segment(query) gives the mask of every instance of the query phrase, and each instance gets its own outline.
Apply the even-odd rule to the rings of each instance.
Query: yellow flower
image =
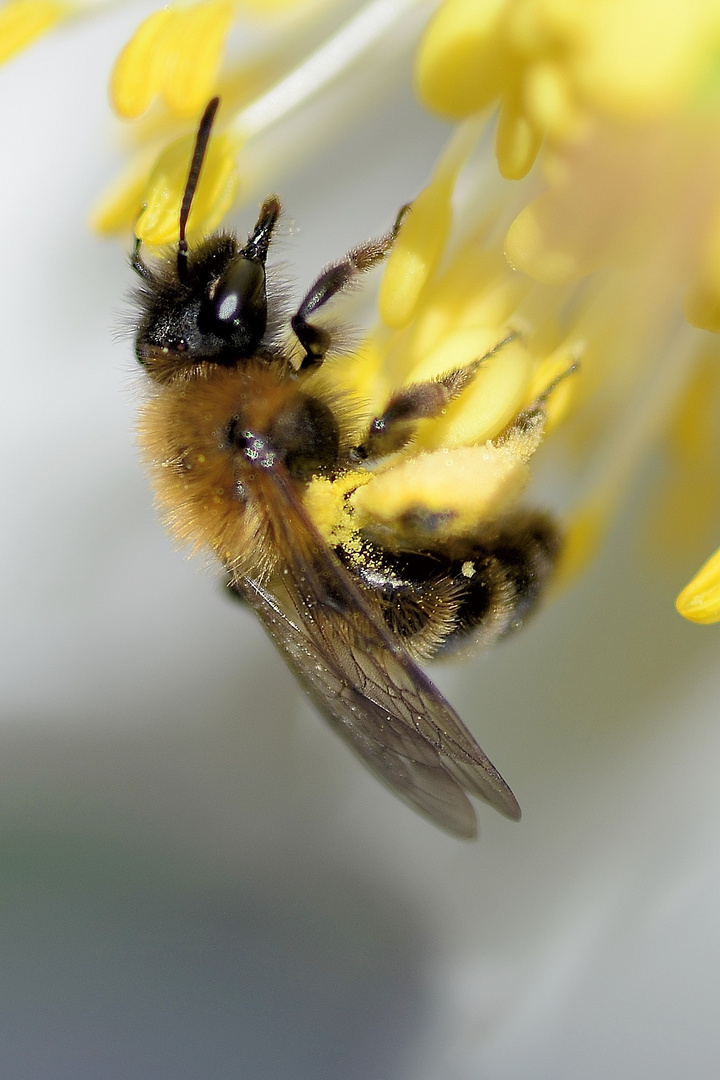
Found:
[[[146,19],[118,58],[111,81],[111,96],[119,113],[126,118],[138,117],[158,94],[177,119],[168,122],[167,117],[144,128],[142,147],[129,171],[105,193],[93,212],[93,225],[103,233],[128,234],[145,204],[141,229],[145,243],[161,244],[176,235],[170,220],[181,196],[183,158],[189,159],[195,121],[210,97],[222,92],[224,135],[211,150],[206,172],[217,174],[212,193],[209,179],[203,180],[190,231],[207,231],[217,226],[238,189],[240,171],[236,157],[249,140],[258,140],[300,109],[358,58],[369,56],[390,30],[398,31],[405,9],[411,9],[417,0],[375,0],[307,54],[298,56],[299,25],[305,20],[311,23],[328,0],[276,0],[258,7],[255,0],[244,0],[250,13],[279,18],[277,51],[264,54],[261,72],[246,58],[224,83],[218,79],[221,49],[240,0],[206,0],[198,5],[165,8]],[[242,173],[246,188],[257,183],[264,170],[263,147],[253,146],[243,160]],[[165,142],[164,131],[177,131],[177,120],[192,116],[193,124],[182,123],[186,134],[181,141]],[[304,146],[289,139],[290,153],[300,153]],[[280,73],[268,82],[268,74]]]
[[[684,426],[706,427],[699,410],[682,403],[704,350],[683,325],[683,313],[691,325],[717,332],[720,326],[720,106],[716,88],[716,59],[720,42],[720,7],[710,0],[681,5],[635,0],[601,0],[587,5],[564,0],[500,0],[476,5],[470,0],[444,0],[426,31],[417,57],[416,78],[420,96],[433,110],[453,119],[470,117],[498,103],[496,151],[501,174],[514,179],[526,175],[540,152],[542,171],[507,230],[504,245],[509,264],[555,293],[566,290],[570,310],[577,310],[576,331],[585,344],[582,397],[593,398],[596,417],[589,417],[582,446],[587,450],[593,426],[608,422],[619,401],[635,402],[624,420],[656,438],[673,427],[673,413],[684,411]],[[640,439],[629,435],[608,438],[605,472],[571,523],[568,562],[592,547],[587,522],[601,523],[613,510],[640,451]],[[676,458],[675,492],[683,494],[663,501],[664,518],[682,522],[685,532],[706,530],[717,506],[717,453],[705,452],[704,467]],[[717,616],[708,597],[712,560],[677,602],[682,614],[708,621]],[[571,297],[582,295],[582,309]]]
[[[701,94],[712,73],[720,35],[720,12],[713,0],[701,0],[683,5],[653,0],[598,0],[594,3],[577,3],[572,0],[489,0],[481,5],[473,0],[445,0],[427,31],[418,56],[417,75],[418,92],[431,108],[444,115],[459,120],[499,100],[502,112],[498,128],[498,157],[503,176],[520,177],[530,169],[543,138],[558,142],[572,141],[583,133],[585,124],[604,118],[614,123],[631,125],[677,114]]]
[[[328,365],[339,384],[377,411],[396,389],[474,362],[514,330],[516,338],[481,365],[472,384],[438,419],[423,421],[402,460],[414,462],[410,471],[383,474],[358,488],[355,512],[382,516],[393,503],[393,482],[411,492],[463,502],[467,489],[461,478],[454,489],[434,453],[488,447],[550,385],[545,432],[566,429],[565,448],[590,477],[588,490],[569,512],[565,573],[587,561],[628,488],[642,453],[675,424],[702,350],[682,320],[713,329],[720,326],[720,114],[713,88],[713,60],[720,37],[718,5],[698,1],[682,9],[641,0],[599,0],[591,5],[561,0],[444,0],[425,30],[416,58],[416,84],[428,106],[459,123],[429,183],[413,202],[383,276],[379,299],[380,323],[351,364]],[[213,138],[190,223],[190,239],[215,228],[238,190],[275,185],[261,181],[275,129],[395,32],[413,0],[374,1],[304,54],[288,44],[286,23],[265,68],[275,81],[244,81],[244,92],[223,103],[222,128]],[[209,94],[217,91],[221,51],[237,9],[227,0],[206,0],[201,4],[163,9],[144,23],[118,61],[113,78],[115,107],[126,116],[138,115],[158,94],[175,113],[196,117]],[[193,136],[190,124],[163,148],[157,129],[129,179],[113,189],[95,215],[103,231],[135,229],[147,245],[173,242]],[[684,490],[683,518],[700,533],[712,516],[711,483],[682,483],[689,470],[676,458],[677,490]],[[522,178],[540,154],[535,177],[514,185],[482,175],[480,150],[495,105],[499,105],[495,145],[502,176]],[[313,497],[331,532],[347,531],[348,496],[325,498],[320,487]],[[203,39],[191,80],[184,78],[190,39]],[[666,521],[677,514],[677,498],[668,496],[659,506]],[[456,456],[458,478],[468,473],[467,457]],[[555,383],[580,358],[581,366],[570,379]],[[526,478],[527,462],[520,454],[517,476]]]
[[[248,97],[223,92],[217,136],[234,138],[244,206],[232,222],[244,233],[263,193],[279,189],[286,211],[271,263],[309,256],[293,294],[297,298],[324,260],[390,224],[399,203],[415,199],[393,261],[382,278],[382,317],[356,354],[327,361],[328,374],[374,409],[417,372],[486,350],[513,330],[517,336],[479,369],[489,416],[453,406],[476,429],[447,451],[435,449],[445,417],[422,423],[423,454],[405,451],[390,485],[390,469],[314,492],[313,517],[328,535],[350,497],[360,512],[395,526],[406,496],[443,511],[443,494],[463,513],[515,495],[530,476],[529,501],[565,511],[565,581],[586,566],[623,499],[659,508],[648,530],[653,556],[673,544],[683,561],[665,587],[666,622],[658,609],[646,536],[637,583],[633,532],[626,522],[590,579],[518,644],[441,677],[462,714],[521,791],[528,824],[519,833],[488,819],[480,859],[394,809],[381,793],[356,794],[364,779],[295,722],[288,740],[286,687],[270,687],[257,753],[246,754],[245,699],[257,690],[259,637],[225,616],[203,581],[187,610],[187,567],[177,563],[178,601],[158,616],[158,577],[168,552],[153,549],[146,504],[131,494],[140,477],[127,451],[129,346],[107,340],[121,298],[78,226],[76,202],[106,150],[81,106],[101,97],[103,84],[66,30],[23,58],[38,125],[8,148],[8,169],[21,179],[4,201],[13,257],[6,260],[8,392],[29,405],[6,424],[7,558],[4,715],[33,718],[14,725],[8,745],[6,799],[21,789],[36,809],[20,839],[31,853],[44,817],[52,821],[50,874],[65,836],[72,856],[85,832],[92,871],[98,827],[137,822],[138,852],[159,836],[154,868],[165,867],[169,821],[184,879],[228,888],[228,865],[249,869],[281,927],[295,895],[304,919],[308,884],[292,873],[294,850],[322,884],[322,924],[357,942],[359,905],[348,904],[347,865],[374,938],[415,965],[432,954],[430,1055],[417,1065],[412,1028],[399,1026],[387,1048],[367,1024],[355,1056],[392,1073],[401,1039],[416,1071],[432,1076],[549,1075],[570,1053],[575,1075],[592,1074],[607,1047],[608,1015],[626,1035],[621,1049],[629,1074],[648,1072],[648,1028],[628,1015],[627,1002],[648,1000],[666,1035],[660,1050],[669,1072],[709,1065],[717,1037],[711,1008],[718,944],[716,674],[711,631],[675,616],[672,598],[717,545],[717,408],[712,376],[720,367],[716,337],[688,326],[682,312],[709,326],[716,295],[716,108],[707,67],[688,96],[652,120],[622,119],[578,92],[551,135],[525,106],[521,81],[503,92],[498,133],[517,173],[542,141],[536,170],[523,181],[502,181],[492,151],[492,108],[459,121],[456,139],[477,140],[444,190],[405,151],[415,130],[433,139],[441,126],[414,118],[401,133],[403,180],[389,179],[385,123],[370,150],[358,138],[343,163],[344,200],[321,208],[289,173],[302,154],[304,180],[335,186],[319,142],[341,137],[349,145],[364,78],[377,89],[378,48],[325,84],[316,65],[318,91],[289,112],[291,76],[311,54],[307,39]],[[177,138],[191,139],[196,117],[169,125],[157,104],[146,119],[127,125],[138,178],[124,209],[122,247],[126,251],[154,163]],[[552,385],[576,360],[580,366],[551,392],[545,441],[533,457],[499,462],[497,424]],[[48,142],[47,86],[63,87],[64,121],[85,140],[67,154],[69,186],[44,162],[28,173],[27,148]],[[717,556],[679,599],[684,615],[717,618]],[[181,761],[136,718],[153,710],[198,733]],[[230,1072],[238,1067],[238,1025],[212,1026],[205,1032]],[[687,17],[657,4],[646,22],[637,63],[650,64],[655,22]],[[533,83],[556,93],[573,84],[558,58]],[[389,879],[395,908],[417,916],[409,932],[384,918]],[[163,1022],[173,971],[149,1001]],[[571,16],[597,18],[599,1],[573,2]],[[408,102],[397,94],[387,120],[404,124]],[[113,1043],[135,1059],[120,1016]],[[73,946],[88,930],[70,923],[68,963],[74,971]],[[97,741],[98,715],[112,719],[111,741]],[[512,252],[507,234],[527,206],[538,208],[515,233]],[[27,176],[47,182],[47,198],[21,186]],[[153,776],[153,789],[138,807],[139,776]],[[342,219],[345,233],[333,242],[317,235]],[[338,307],[335,317],[362,326],[364,316]],[[332,1011],[338,978],[321,985]],[[532,5],[516,5],[530,34]],[[279,1034],[271,1026],[260,1034],[265,1047]],[[120,249],[104,261],[120,269]],[[129,927],[146,942],[148,926]],[[102,970],[111,994],[115,972]],[[196,835],[215,837],[201,850]]]
[[[707,562],[693,579],[679,595],[676,604],[678,612],[690,621],[708,624],[720,621],[720,549]]]
[[[459,129],[437,166],[433,179],[403,216],[400,233],[384,272],[379,299],[381,324],[349,363],[345,357],[330,365],[333,380],[355,400],[366,403],[364,413],[368,422],[400,388],[441,378],[453,370],[478,365],[470,385],[437,416],[420,421],[410,443],[390,462],[370,476],[359,474],[357,490],[338,499],[324,480],[310,486],[309,500],[319,525],[329,539],[346,538],[351,529],[390,534],[400,544],[405,522],[414,518],[419,507],[440,524],[434,526],[434,539],[475,533],[482,523],[500,517],[515,501],[529,481],[529,462],[545,435],[568,410],[580,372],[565,380],[584,348],[581,336],[561,330],[558,316],[566,293],[556,293],[538,318],[538,289],[511,269],[481,221],[460,239],[453,225],[456,182],[479,136],[475,124]],[[520,412],[541,399],[546,403],[546,422],[529,433],[513,426]]]
[[[194,136],[186,136],[173,143],[160,155],[148,179],[142,212],[135,227],[135,235],[147,245],[158,246],[173,242],[177,236],[180,206],[187,179],[194,143]],[[235,164],[238,143],[229,135],[218,135],[212,141],[207,152],[188,221],[187,236],[191,244],[216,229],[234,201],[238,190],[239,178]]]
[[[202,0],[187,7],[171,6],[156,11],[143,22],[119,56],[112,73],[110,91],[113,106],[121,117],[133,118],[142,114],[158,96],[172,113],[180,117],[191,117],[198,113],[213,94],[226,37],[235,15],[235,5],[229,0]]]
[[[0,8],[0,64],[6,61],[18,53],[73,12],[73,5],[62,0],[10,0]]]
[[[188,174],[194,143],[194,134],[189,134],[168,145],[152,163],[145,154],[105,195],[92,212],[92,225],[102,234],[133,233],[148,247],[159,247],[177,241],[180,206]],[[217,228],[237,197],[240,181],[236,160],[240,147],[239,140],[231,133],[220,133],[213,138],[204,162],[199,184],[192,206],[187,231],[189,242],[194,243]]]

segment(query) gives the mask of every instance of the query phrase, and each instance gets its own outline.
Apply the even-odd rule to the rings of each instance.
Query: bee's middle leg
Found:
[[[432,380],[410,384],[392,396],[383,413],[372,420],[364,443],[355,450],[356,455],[363,460],[381,457],[399,450],[413,438],[418,420],[435,417],[470,384],[483,364],[499,350],[515,338],[515,334],[511,333],[485,354],[465,366],[454,369]]]

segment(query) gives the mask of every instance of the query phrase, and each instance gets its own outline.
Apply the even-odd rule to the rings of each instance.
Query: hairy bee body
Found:
[[[343,426],[344,412],[336,395],[316,386],[317,374],[297,377],[289,366],[252,358],[238,368],[211,366],[199,376],[164,384],[146,405],[141,418],[141,445],[148,464],[154,468],[156,490],[175,536],[198,551],[211,549],[232,574],[269,576],[275,570],[282,553],[265,505],[267,490],[262,473],[281,464],[298,486],[318,474],[329,478],[352,467],[352,434]],[[519,626],[534,606],[553,565],[559,541],[554,526],[545,515],[520,513],[505,521],[490,523],[478,534],[435,544],[421,532],[417,550],[390,551],[367,540],[360,549],[339,547],[335,553],[377,605],[386,622],[416,658],[428,659],[472,643],[486,646]]]
[[[318,309],[391,250],[404,212],[388,235],[360,246],[321,273],[290,320],[297,346],[282,338],[273,307],[268,313],[265,260],[280,205],[275,195],[264,201],[256,227],[243,247],[232,234],[216,234],[191,251],[184,240],[185,224],[216,106],[213,102],[203,118],[181,214],[179,248],[151,266],[142,262],[137,243],[132,265],[141,278],[136,353],[153,386],[141,418],[141,443],[161,504],[175,536],[196,550],[210,549],[224,566],[232,590],[252,605],[323,714],[380,777],[435,822],[462,837],[475,836],[477,819],[466,794],[480,796],[512,819],[521,815],[515,797],[455,713],[414,662],[474,642],[487,643],[513,630],[536,604],[560,546],[556,529],[546,515],[518,510],[453,535],[417,506],[398,531],[363,527],[332,539],[322,533],[307,502],[308,490],[320,481],[338,485],[344,493],[346,518],[352,523],[352,493],[364,475],[411,440],[415,424],[438,413],[473,380],[479,362],[426,383],[401,388],[370,423],[357,406],[334,389],[322,365],[332,337],[313,317]],[[545,416],[542,400],[519,417],[503,437],[507,442],[537,439]]]
[[[303,403],[296,385],[278,366],[251,359],[240,368],[215,367],[194,378],[163,386],[146,405],[141,418],[141,443],[148,463],[162,463],[155,482],[161,504],[166,508],[175,535],[197,549],[211,548],[227,567],[239,573],[258,573],[265,576],[277,560],[277,546],[268,534],[269,523],[259,507],[262,500],[262,466],[254,467],[252,454],[273,453],[278,429],[286,428]],[[240,446],[243,431],[253,431],[257,443],[256,448]]]

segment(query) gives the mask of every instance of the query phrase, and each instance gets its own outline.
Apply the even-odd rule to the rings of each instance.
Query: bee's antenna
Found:
[[[219,97],[214,97],[208,104],[204,112],[199,125],[188,177],[182,199],[179,218],[179,239],[177,255],[177,266],[178,278],[182,284],[187,282],[188,245],[186,238],[186,226],[193,200],[196,191],[214,120],[220,101]]]

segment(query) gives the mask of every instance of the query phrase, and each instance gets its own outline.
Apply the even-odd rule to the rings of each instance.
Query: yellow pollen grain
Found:
[[[492,520],[517,498],[527,484],[528,465],[507,448],[489,443],[483,446],[469,447],[418,455],[371,477],[370,481],[351,496],[351,503],[358,517],[358,525],[382,525],[399,536],[404,518],[418,515],[438,518],[432,527],[434,536],[468,534],[477,528],[479,522]]]
[[[350,472],[333,481],[320,477],[315,477],[308,485],[303,498],[304,504],[314,524],[326,541],[333,546],[340,544],[347,547],[351,546],[356,534],[356,528],[349,510],[347,498],[349,493],[368,482],[371,476],[363,470]]]

